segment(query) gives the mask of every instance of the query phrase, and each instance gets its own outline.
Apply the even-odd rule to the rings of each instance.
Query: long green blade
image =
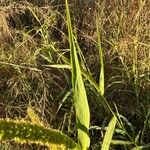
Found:
[[[99,90],[101,95],[103,96],[104,94],[104,67],[103,54],[103,50],[101,45],[100,32],[99,28],[98,19],[96,23],[97,28],[98,42],[98,46],[100,57],[100,63],[101,69],[100,70],[99,85]]]
[[[79,63],[75,45],[73,33],[72,29],[70,16],[68,4],[68,1],[66,0],[66,8],[67,18],[68,30],[70,46],[71,65],[72,71],[72,82],[74,99],[74,103],[76,114],[76,121],[78,129],[78,139],[82,149],[84,150],[88,149],[88,148],[90,144],[90,140],[88,132],[90,120],[90,114],[89,109],[86,92],[85,89],[82,77]]]
[[[117,120],[116,116],[113,116],[113,117],[110,122],[108,126],[108,128],[105,134],[104,139],[103,141],[101,150],[109,150],[110,145],[112,140],[112,136],[113,136],[116,124]]]

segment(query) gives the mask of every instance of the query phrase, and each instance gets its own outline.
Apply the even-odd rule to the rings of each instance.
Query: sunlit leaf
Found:
[[[78,129],[78,140],[80,145],[83,150],[89,149],[88,148],[90,144],[90,140],[88,132],[89,128],[90,118],[90,114],[89,109],[86,92],[85,90],[84,83],[82,77],[79,63],[77,53],[74,39],[71,22],[69,10],[68,3],[68,1],[66,0],[66,8],[67,18],[68,30],[70,46],[71,65],[72,71],[72,83],[73,89],[74,103],[76,114],[76,122]]]
[[[116,116],[113,116],[113,117],[110,122],[108,126],[108,129],[106,131],[102,145],[102,146],[101,150],[109,150],[110,145],[112,140],[112,136],[113,136],[116,124],[117,120]]]

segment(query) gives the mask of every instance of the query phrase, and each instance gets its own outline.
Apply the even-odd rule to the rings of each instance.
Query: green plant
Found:
[[[100,33],[101,35],[99,27],[100,26],[98,22],[98,18],[96,21],[97,32],[98,38],[98,43],[97,41],[98,45],[99,52],[100,58],[100,67],[101,65],[99,80],[99,90],[101,95],[104,96],[104,89],[105,91],[104,84],[104,67],[103,54],[103,50],[101,44],[101,40]]]
[[[67,20],[69,37],[70,47],[71,64],[72,72],[72,83],[73,89],[74,103],[76,114],[76,122],[78,130],[78,139],[82,149],[84,150],[88,149],[88,148],[90,144],[90,140],[88,131],[89,127],[90,119],[90,115],[88,103],[87,99],[86,92],[83,81],[82,76],[78,59],[75,42],[74,41],[74,36],[73,34],[71,22],[69,9],[68,5],[68,1],[66,0],[66,6]]]
[[[117,119],[115,115],[110,122],[108,126],[108,130],[107,128],[104,139],[102,143],[102,149],[100,150],[109,150],[110,145],[112,140],[112,137],[114,133],[115,128],[117,121]]]
[[[84,149],[120,149],[124,150],[133,149],[149,149],[149,143],[149,111],[149,73],[150,69],[149,64],[148,23],[147,24],[148,12],[148,1],[111,1],[109,5],[106,0],[100,1],[88,1],[80,2],[75,0],[74,2],[69,1],[69,8],[67,1],[57,1],[56,3],[62,4],[66,3],[66,12],[63,8],[64,5],[60,5],[56,7],[51,7],[51,2],[47,5],[41,1],[38,5],[36,1],[32,3],[20,2],[13,3],[9,0],[6,4],[2,4],[0,15],[2,22],[0,26],[3,30],[0,34],[0,97],[1,101],[0,106],[0,114],[2,118],[20,118],[16,120],[0,120],[2,125],[0,129],[1,135],[1,141],[6,143],[4,146],[6,150],[14,148],[9,148],[9,143],[13,147],[17,144],[14,140],[20,143],[24,142],[30,144],[25,144],[30,150],[30,146],[34,149],[35,143],[45,145],[44,136],[49,141],[46,145],[52,149],[71,149],[75,148]],[[65,139],[73,142],[76,146],[71,148],[70,144],[64,142],[63,140],[61,145],[53,139],[51,141],[44,131],[48,133],[51,139],[53,133],[57,138],[57,133],[64,135],[69,135],[71,138],[65,136]],[[26,111],[28,103],[33,105],[38,113],[38,115],[30,108]],[[19,120],[27,115],[32,122]],[[41,138],[36,138],[30,131],[34,131],[37,135],[43,134]],[[4,124],[11,130],[9,135],[5,129]],[[64,18],[64,11],[67,14],[67,22]],[[30,130],[25,133],[25,130],[19,128],[22,127]],[[36,139],[28,142],[28,137]],[[34,130],[40,128],[41,134]],[[105,124],[113,117],[108,126]],[[48,127],[57,128],[59,132]],[[75,27],[70,23],[74,20]],[[9,127],[8,123],[12,125],[13,129]],[[116,113],[113,108],[115,103]],[[78,144],[73,141],[72,139],[76,140]],[[79,13],[80,8],[84,8]],[[26,24],[28,19],[31,20]],[[67,48],[69,43],[70,49]],[[31,136],[26,135],[28,132]],[[58,7],[59,13],[56,11]],[[4,137],[8,138],[8,142]]]
[[[68,29],[70,45],[71,64],[72,74],[72,83],[73,87],[74,103],[76,114],[76,122],[78,130],[78,137],[79,143],[82,149],[83,149],[87,150],[90,144],[90,140],[88,131],[90,120],[90,115],[88,103],[85,89],[83,81],[79,63],[76,50],[76,45],[74,41],[74,38],[71,23],[69,9],[67,0],[66,1],[66,7],[67,17]],[[19,136],[21,133],[21,131],[18,131],[18,134],[16,135],[14,133],[14,138],[17,136],[21,139]],[[34,12],[28,7],[28,8],[37,19],[39,23],[39,21]],[[22,138],[25,138],[27,136],[25,135],[24,134]],[[5,134],[2,135],[3,139]],[[35,138],[31,136],[30,138],[34,138],[33,139]],[[10,120],[10,124],[12,123]],[[17,132],[17,130],[16,131],[13,132]],[[21,126],[21,121],[20,124]],[[28,123],[27,126],[29,125]],[[83,70],[82,72],[84,72]],[[14,123],[15,125],[15,122]]]
[[[47,146],[50,148],[55,149],[80,149],[79,145],[75,143],[72,139],[57,130],[51,129],[38,124],[27,122],[28,121],[15,120],[1,119],[0,122],[0,140],[13,140],[20,143],[34,143]]]

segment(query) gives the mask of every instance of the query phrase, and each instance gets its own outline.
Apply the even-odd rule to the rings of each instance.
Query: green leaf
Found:
[[[102,146],[101,150],[109,150],[110,145],[112,140],[112,136],[113,136],[116,124],[117,120],[116,116],[113,116],[113,117],[110,122],[108,126],[108,129],[106,131],[102,145]]]
[[[55,68],[62,69],[71,69],[70,65],[64,64],[54,64],[52,65],[44,65],[42,66]]]
[[[99,85],[99,90],[101,95],[103,96],[104,94],[104,89],[105,91],[104,86],[104,67],[103,54],[103,50],[101,45],[100,32],[99,28],[98,19],[97,20],[96,25],[97,29],[98,41],[98,46],[100,57],[100,63],[101,69],[100,70]]]
[[[138,146],[135,147],[131,150],[137,150],[148,149],[146,150],[150,149],[150,144],[144,144],[146,145]]]
[[[69,38],[70,46],[71,65],[72,71],[72,83],[73,89],[74,103],[76,114],[76,122],[78,129],[78,138],[79,144],[80,144],[82,149],[85,150],[89,148],[90,142],[89,134],[88,134],[90,119],[90,113],[88,104],[87,97],[85,89],[84,84],[81,73],[80,66],[78,59],[77,53],[76,46],[74,39],[71,22],[69,10],[68,1],[66,0],[66,5],[67,21]]]
[[[111,140],[111,144],[116,145],[130,145],[135,144],[133,142],[120,140]]]

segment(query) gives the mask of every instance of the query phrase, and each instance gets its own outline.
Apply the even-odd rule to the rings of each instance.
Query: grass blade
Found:
[[[117,140],[111,140],[111,144],[116,145],[133,145],[134,143],[130,141]]]
[[[144,144],[146,145],[134,147],[132,150],[140,150],[145,149],[146,150],[150,149],[150,144]]]
[[[75,44],[74,39],[71,23],[70,15],[69,10],[68,1],[66,0],[66,8],[67,18],[68,30],[70,46],[71,65],[72,71],[72,82],[74,99],[74,103],[76,114],[76,121],[78,129],[78,139],[82,149],[84,150],[88,149],[88,148],[90,144],[90,140],[88,132],[89,128],[90,118],[89,106],[88,105],[87,97],[83,81],[82,77],[79,63],[77,53]]]
[[[103,97],[104,93],[104,67],[103,54],[103,50],[101,46],[100,32],[99,28],[98,19],[96,22],[97,31],[98,39],[98,46],[100,57],[100,65],[101,67],[100,72],[99,83],[99,87],[100,93]]]
[[[105,134],[104,139],[103,141],[101,150],[109,150],[110,145],[112,140],[112,137],[114,133],[116,124],[117,122],[117,120],[116,116],[113,116],[113,117],[110,122],[108,126],[108,128]]]

